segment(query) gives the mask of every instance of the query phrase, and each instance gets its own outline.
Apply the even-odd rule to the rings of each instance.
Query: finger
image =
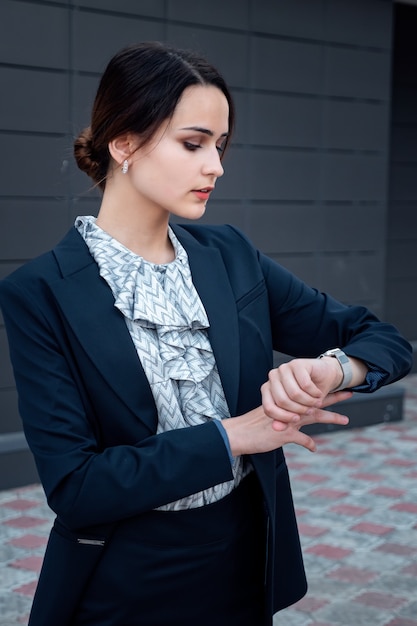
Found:
[[[277,420],[286,424],[300,420],[298,412],[289,410],[277,404],[271,393],[271,389],[268,383],[266,383],[261,387],[262,405],[264,411],[267,416],[275,420]],[[304,411],[305,407],[303,407]]]
[[[333,393],[329,393],[323,400],[321,405],[323,409],[324,408],[330,406],[339,402],[347,400],[353,396],[353,392],[344,390],[345,391],[341,391]]]
[[[285,443],[293,443],[301,446],[307,449],[312,452],[316,452],[317,448],[315,441],[308,435],[298,430],[294,430],[291,434],[287,442]]]
[[[312,409],[309,413],[302,416],[300,422],[297,426],[298,427],[315,423],[332,424],[344,426],[349,423],[349,418],[345,415],[330,411],[326,410],[318,409]]]
[[[284,364],[277,370],[270,372],[269,379],[271,387],[271,393],[276,403],[291,411],[298,412],[301,406],[313,406],[323,397],[323,393],[315,384],[311,379],[310,375],[306,368],[288,364]]]
[[[295,383],[290,390],[289,386],[285,387],[278,380],[272,385],[268,382],[263,385],[261,390],[262,394],[262,404],[267,415],[275,419],[279,419],[287,422],[292,420],[293,416],[303,413],[309,408],[321,405],[321,400],[304,393]],[[291,398],[288,394],[292,394],[297,398]]]

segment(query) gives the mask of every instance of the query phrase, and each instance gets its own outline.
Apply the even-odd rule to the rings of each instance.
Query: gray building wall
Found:
[[[1,0],[0,11],[0,162],[0,277],[53,245],[67,231],[77,214],[96,213],[99,195],[89,190],[89,179],[77,170],[72,158],[72,139],[89,121],[89,113],[98,78],[110,56],[121,47],[137,40],[160,40],[200,50],[222,70],[234,93],[238,112],[237,134],[225,162],[226,174],[218,185],[203,222],[230,222],[242,228],[260,248],[314,286],[328,291],[343,301],[366,304],[378,314],[384,315],[387,235],[387,209],[393,5],[390,0],[211,0],[209,4],[201,0]],[[4,328],[0,325],[0,451],[18,447],[14,433],[21,430]]]

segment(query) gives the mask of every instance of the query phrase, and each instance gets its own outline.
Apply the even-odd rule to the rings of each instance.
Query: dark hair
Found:
[[[234,124],[234,106],[230,92],[222,76],[211,64],[194,52],[171,47],[159,42],[138,43],[123,49],[111,59],[100,81],[92,111],[91,126],[84,129],[74,143],[74,155],[79,168],[88,174],[98,186],[104,189],[110,161],[108,145],[111,140],[128,132],[133,132],[141,137],[141,146],[149,142],[162,123],[171,117],[185,89],[192,85],[210,85],[218,87],[224,93],[229,105],[229,140]]]

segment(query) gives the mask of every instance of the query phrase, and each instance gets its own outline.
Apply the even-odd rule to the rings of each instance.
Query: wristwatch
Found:
[[[319,359],[326,356],[336,358],[341,367],[343,374],[343,378],[341,384],[336,388],[332,390],[332,393],[344,389],[348,388],[350,383],[352,379],[352,370],[350,362],[348,356],[339,348],[334,348],[328,350],[322,354],[318,357]]]

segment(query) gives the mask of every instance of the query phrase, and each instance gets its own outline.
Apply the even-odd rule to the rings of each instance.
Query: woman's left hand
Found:
[[[310,416],[315,409],[321,409],[351,397],[352,391],[342,391],[331,393],[332,389],[337,388],[342,379],[342,370],[337,360],[332,357],[325,357],[321,359],[296,359],[283,364],[279,367],[270,371],[268,380],[261,388],[263,409],[266,415],[275,420],[274,428],[279,431],[286,428],[288,424],[300,421],[301,416]],[[357,375],[362,378],[365,371],[361,368]],[[356,362],[356,359],[350,360]]]

